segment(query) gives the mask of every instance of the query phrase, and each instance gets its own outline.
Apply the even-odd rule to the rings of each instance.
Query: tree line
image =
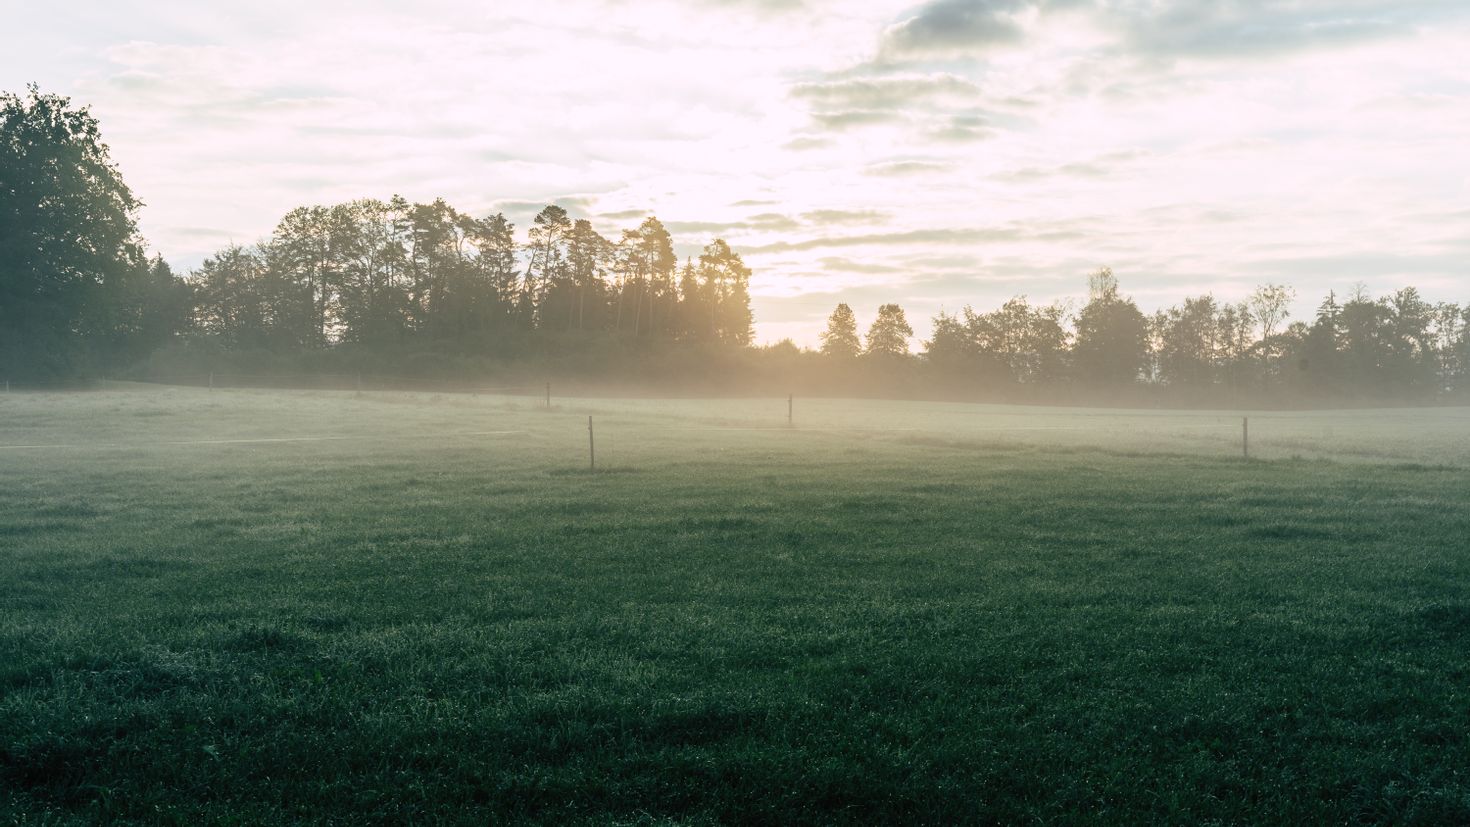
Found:
[[[554,204],[535,215],[524,243],[517,241],[515,225],[501,213],[477,218],[438,199],[430,203],[369,199],[329,206],[305,206],[287,212],[268,238],[250,246],[230,245],[181,278],[159,257],[148,258],[135,221],[139,203],[122,179],[89,111],[31,87],[26,95],[0,95],[0,322],[0,367],[7,377],[36,378],[115,372],[172,343],[241,365],[241,356],[279,366],[282,354],[341,349],[380,355],[408,352],[513,356],[554,347],[559,339],[594,341],[604,337],[654,347],[675,342],[743,348],[751,342],[750,270],[726,241],[716,238],[681,263],[668,228],[655,216],[611,239]]]
[[[535,215],[522,243],[504,213],[475,217],[440,200],[417,204],[400,197],[293,209],[256,245],[228,245],[184,277],[147,251],[135,224],[139,203],[123,181],[89,112],[32,86],[25,95],[0,94],[0,369],[8,379],[158,373],[180,368],[309,369],[383,366],[408,372],[483,378],[495,372],[562,373],[614,382],[634,376],[663,384],[846,392],[960,395],[1016,399],[1073,400],[1142,390],[1193,403],[1362,398],[1426,401],[1470,393],[1470,306],[1429,302],[1411,287],[1375,299],[1361,289],[1325,297],[1312,320],[1290,320],[1293,290],[1268,284],[1237,304],[1202,295],[1148,315],[1124,294],[1111,270],[1092,275],[1086,302],[1036,305],[1021,295],[988,312],[939,313],[918,353],[911,352],[912,331],[899,304],[883,304],[863,337],[851,307],[837,305],[814,352],[790,344],[751,347],[750,269],[726,242],[717,238],[680,262],[669,229],[653,216],[611,238],[554,204]]]
[[[1121,292],[1118,278],[1106,267],[1089,278],[1089,299],[1074,315],[1064,303],[1036,306],[1021,295],[990,312],[978,313],[968,306],[958,313],[936,315],[921,354],[911,356],[908,341],[913,334],[898,304],[881,306],[864,342],[859,340],[855,315],[846,304],[837,305],[821,335],[821,353],[830,359],[902,365],[973,388],[1009,389],[1071,386],[1089,390],[1114,390],[1147,386],[1172,390],[1176,397],[1223,401],[1279,396],[1427,400],[1470,393],[1470,305],[1428,301],[1412,286],[1375,299],[1359,286],[1344,298],[1330,292],[1309,322],[1289,318],[1296,291],[1283,285],[1262,285],[1241,303],[1223,302],[1206,293],[1149,315]]]
[[[548,205],[533,218],[526,244],[516,242],[514,225],[501,213],[478,219],[443,202],[411,203],[397,196],[387,201],[371,199],[291,210],[279,223],[270,238],[250,247],[231,246],[208,258],[189,280],[195,295],[194,323],[198,332],[235,348],[320,348],[342,343],[380,350],[427,342],[473,352],[515,352],[532,335],[615,334],[635,339],[749,345],[752,333],[748,268],[724,240],[715,239],[680,265],[669,231],[653,216],[613,241],[598,233],[587,219],[572,219],[561,206]]]

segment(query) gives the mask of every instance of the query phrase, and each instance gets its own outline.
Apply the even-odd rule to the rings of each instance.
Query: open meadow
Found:
[[[1470,822],[1470,409],[1251,413],[1249,462],[1241,458],[1241,413],[1091,410],[798,398],[788,425],[786,399],[640,400],[524,397],[118,386],[101,392],[0,395],[0,822],[540,821],[554,823],[1032,822]],[[587,416],[594,417],[597,471],[588,471]]]

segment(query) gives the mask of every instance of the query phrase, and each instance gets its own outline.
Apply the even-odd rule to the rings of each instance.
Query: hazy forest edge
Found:
[[[1198,295],[1152,313],[1140,309],[1106,267],[1090,275],[1082,301],[1037,305],[1021,295],[989,311],[968,308],[935,317],[929,339],[916,343],[900,303],[884,303],[865,332],[846,303],[832,311],[818,349],[752,344],[751,270],[724,239],[700,239],[700,253],[680,260],[670,230],[654,215],[611,235],[556,205],[544,207],[523,234],[502,214],[472,216],[441,200],[416,204],[398,196],[290,210],[267,239],[221,249],[188,274],[176,274],[159,254],[150,255],[136,225],[140,204],[123,180],[88,109],[31,87],[25,94],[0,94],[0,374],[18,387],[110,377],[168,381],[209,372],[275,375],[364,373],[487,384],[548,379],[593,390],[619,387],[674,392],[846,394],[1006,401],[1241,406],[1450,403],[1470,399],[1470,304],[1431,301],[1410,286],[1378,297],[1353,284],[1322,298],[1312,319],[1289,319],[1292,288],[1268,283],[1238,304]]]

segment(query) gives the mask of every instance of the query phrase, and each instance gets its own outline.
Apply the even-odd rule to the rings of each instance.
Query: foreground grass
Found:
[[[0,453],[0,821],[536,820],[549,822],[1202,821],[1464,822],[1470,819],[1470,547],[1470,472],[1453,466],[1264,462],[975,440],[959,443],[906,433],[707,432],[685,412],[627,411],[598,434],[611,468],[584,472],[585,415],[481,401],[226,396],[94,396],[7,402],[12,442],[112,445]],[[166,439],[332,431],[359,441],[165,446]]]

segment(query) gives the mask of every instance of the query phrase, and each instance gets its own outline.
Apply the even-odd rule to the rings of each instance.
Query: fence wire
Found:
[[[1470,467],[1470,409],[1442,409],[1238,413],[1215,411],[1099,410],[812,398],[671,400],[553,397],[550,383],[488,385],[418,380],[378,375],[337,374],[327,376],[347,385],[329,390],[360,390],[360,400],[414,404],[415,394],[455,394],[528,398],[533,404],[486,401],[497,415],[512,418],[485,429],[459,419],[475,409],[466,400],[434,426],[471,425],[450,430],[382,431],[371,433],[261,433],[254,427],[285,408],[272,408],[271,394],[224,395],[210,406],[262,406],[258,422],[245,421],[245,433],[201,433],[195,438],[150,433],[140,420],[134,432],[143,439],[117,439],[119,427],[131,427],[135,420],[113,420],[92,439],[57,439],[44,410],[23,429],[7,428],[7,417],[0,413],[0,450],[12,453],[164,447],[391,442],[515,436],[545,440],[586,440],[587,415],[594,416],[601,453],[653,450],[661,445],[698,454],[737,446],[752,448],[766,438],[878,440],[911,445],[960,449],[1008,445],[1067,450],[1092,449],[1133,454],[1170,454],[1268,459],[1330,458]],[[299,375],[316,383],[311,388],[281,387],[281,374],[216,374],[153,377],[177,388],[220,390],[277,391],[290,400],[290,391],[319,390],[322,374]],[[557,416],[531,420],[513,418],[543,411]],[[135,388],[142,383],[108,384],[108,388]],[[755,441],[730,442],[743,433]]]

